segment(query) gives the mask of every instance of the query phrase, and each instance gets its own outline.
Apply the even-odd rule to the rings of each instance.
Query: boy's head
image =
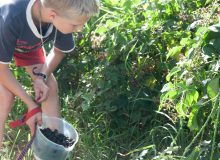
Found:
[[[49,13],[48,17],[49,16],[52,22],[57,29],[64,33],[68,33],[75,32],[82,29],[84,25],[88,20],[91,16],[96,16],[99,12],[99,0],[40,0],[43,7],[48,8],[51,10],[47,13]]]

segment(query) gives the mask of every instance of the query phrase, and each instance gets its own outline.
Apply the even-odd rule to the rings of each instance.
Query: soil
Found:
[[[50,128],[43,128],[45,129],[40,129],[41,133],[42,132],[44,136],[50,140],[55,143],[63,146],[67,148],[73,145],[75,141],[74,140],[67,137],[63,134],[58,132],[59,131],[55,129],[53,132]]]

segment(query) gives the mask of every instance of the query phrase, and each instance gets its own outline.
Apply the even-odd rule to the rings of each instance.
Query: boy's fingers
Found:
[[[42,124],[42,114],[40,114],[37,118],[37,124],[41,126]]]
[[[43,93],[39,93],[38,98],[37,96],[36,102],[41,102],[42,94]]]
[[[41,92],[39,98],[38,97],[37,102],[41,102],[44,101],[47,97],[48,92],[47,91],[45,92]]]
[[[37,102],[40,97],[40,93],[38,89],[36,89],[35,92],[35,99]]]
[[[31,135],[33,135],[35,131],[35,124],[32,124],[28,127],[30,127]]]
[[[38,120],[37,124],[40,126],[41,126],[43,122],[41,121],[43,120]]]

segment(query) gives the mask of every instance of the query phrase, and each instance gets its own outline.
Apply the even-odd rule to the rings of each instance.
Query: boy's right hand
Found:
[[[35,97],[35,101],[41,103],[39,102],[44,102],[42,101],[46,100],[47,96],[48,96],[49,88],[41,78],[36,78],[34,82]]]

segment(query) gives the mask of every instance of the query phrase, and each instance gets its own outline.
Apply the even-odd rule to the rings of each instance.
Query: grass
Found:
[[[63,117],[76,128],[79,134],[79,141],[74,149],[69,156],[68,160],[152,160],[150,159],[159,160],[163,159],[166,160],[181,160],[183,152],[185,148],[190,142],[193,137],[191,133],[183,128],[177,126],[169,121],[168,115],[158,114],[148,123],[145,130],[137,131],[136,125],[127,123],[128,129],[112,128],[105,114],[95,114],[89,111],[80,113],[79,111],[69,107],[69,110],[63,106],[62,113]],[[5,136],[4,147],[1,153],[1,160],[14,160],[21,150],[30,139],[30,133],[27,126],[14,129],[10,129],[7,122]],[[23,160],[33,160],[33,154],[30,149]],[[11,115],[15,115],[17,109],[14,109],[8,118],[8,122],[15,118]],[[194,150],[191,148],[190,153]]]
[[[68,160],[152,160],[150,159],[159,160],[163,159],[166,160],[177,160],[181,159],[185,148],[190,143],[194,136],[182,126],[177,123],[184,123],[184,119],[179,122],[174,122],[168,114],[157,112],[148,123],[140,129],[137,124],[133,124],[128,120],[126,123],[127,128],[112,127],[108,116],[104,113],[98,114],[93,111],[82,111],[76,108],[67,101],[62,103],[62,117],[63,117],[76,128],[79,134],[79,141],[74,149],[69,156]],[[1,160],[11,160],[15,159],[25,145],[31,138],[28,126],[14,129],[10,129],[8,123],[13,120],[18,118],[24,111],[23,103],[17,99],[15,105],[8,119],[6,126],[5,139],[3,149],[1,152]],[[33,160],[33,154],[30,149],[23,160]],[[194,152],[192,147],[189,152],[190,153]],[[195,147],[198,143],[196,140]]]
[[[149,145],[145,145],[150,142],[150,138],[144,134],[140,132],[139,136],[135,137],[131,133],[132,127],[128,130],[121,130],[119,133],[118,130],[112,130],[109,125],[110,125],[106,120],[104,115],[92,115],[88,113],[86,114],[80,114],[73,110],[66,110],[62,113],[64,118],[75,126],[79,133],[80,138],[78,143],[73,151],[70,155],[69,160],[127,160],[131,156],[133,156],[143,149],[147,149]],[[10,129],[7,122],[6,127],[5,138],[3,146],[4,149],[1,152],[1,160],[10,160],[15,159],[25,145],[31,137],[29,130],[27,126],[19,128],[14,129]],[[23,160],[33,160],[33,154],[30,149]],[[12,111],[11,115],[16,115],[15,113],[16,109]],[[8,122],[12,120],[12,116],[9,115]],[[83,118],[84,122],[79,120]],[[132,139],[127,139],[128,136]],[[84,118],[82,116],[86,116]],[[133,150],[131,149],[136,148]]]

